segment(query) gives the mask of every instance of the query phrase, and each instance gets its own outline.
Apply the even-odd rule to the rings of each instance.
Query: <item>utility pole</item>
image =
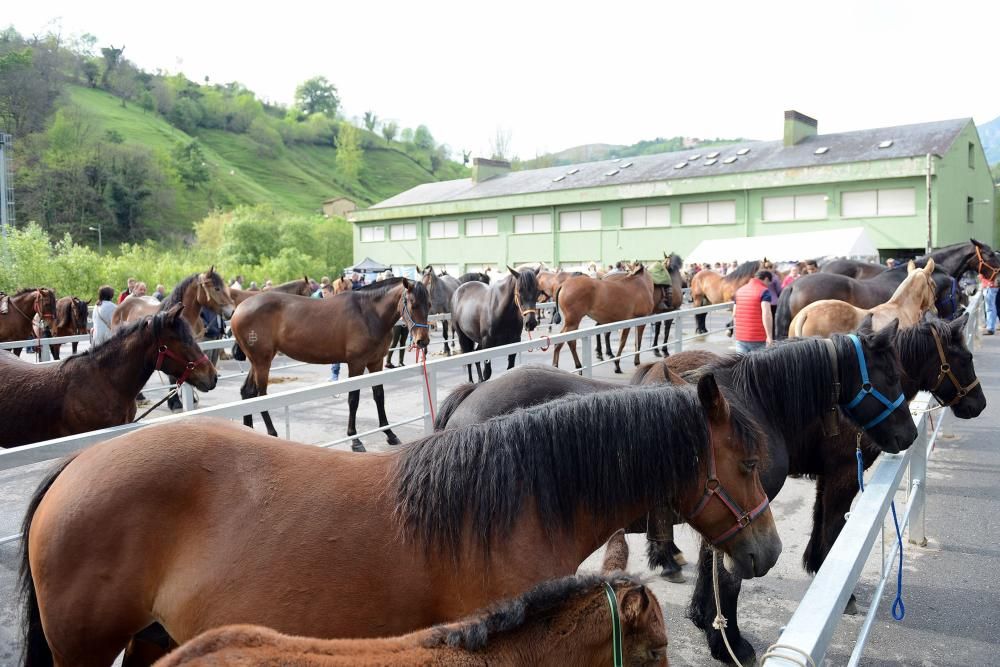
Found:
[[[98,233],[99,243],[99,254],[103,254],[103,245],[102,238],[101,225],[99,224],[96,226],[98,227],[90,226],[87,228],[91,231],[95,231]]]

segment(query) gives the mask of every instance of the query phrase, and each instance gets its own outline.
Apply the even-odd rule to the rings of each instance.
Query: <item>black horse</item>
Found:
[[[461,275],[458,279],[459,284],[464,284],[468,282],[480,282],[484,284],[489,285],[491,281],[490,276],[482,272],[469,272]]]
[[[450,312],[452,296],[460,284],[458,280],[445,272],[437,275],[432,265],[427,265],[423,270],[421,279],[429,294],[431,302],[430,314],[445,314]],[[449,320],[441,320],[444,343],[444,351],[447,356],[451,356],[451,349],[449,343]]]
[[[526,269],[518,272],[508,266],[511,277],[490,286],[478,281],[464,283],[454,292],[451,304],[452,324],[458,336],[460,346],[463,352],[500,346],[520,341],[522,328],[529,332],[533,331],[537,325],[536,303],[538,295],[536,271]],[[475,363],[479,382],[487,381],[492,375],[491,364],[487,359],[484,371],[479,361]],[[508,361],[508,369],[513,368],[516,356],[511,354]],[[473,382],[471,365],[467,365],[469,381]]]
[[[871,308],[888,300],[907,274],[905,264],[865,280],[857,280],[840,274],[818,273],[801,277],[782,290],[775,315],[774,330],[775,338],[786,338],[792,320],[799,310],[812,302],[823,299],[840,299],[861,308]],[[1000,259],[988,245],[970,238],[970,242],[948,246],[916,260],[917,267],[923,267],[929,257],[935,260],[934,281],[937,287],[936,298],[939,315],[948,319],[959,310],[957,282],[965,272],[970,270],[990,279],[1000,273]]]

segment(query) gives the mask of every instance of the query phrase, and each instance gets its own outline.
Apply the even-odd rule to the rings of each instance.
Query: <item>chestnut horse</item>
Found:
[[[58,299],[56,303],[56,315],[53,333],[54,337],[78,335],[86,335],[88,331],[88,311],[89,301],[84,301],[76,297],[69,296]],[[60,360],[60,351],[61,345],[52,345],[50,348],[52,359]],[[76,355],[79,342],[72,342],[72,354]]]
[[[219,664],[282,665],[289,667],[329,667],[374,664],[395,667],[432,665],[461,667],[479,663],[503,667],[521,667],[525,665],[603,665],[616,663],[608,656],[621,656],[621,664],[667,667],[667,633],[660,604],[652,591],[638,580],[623,573],[629,553],[623,531],[618,531],[609,541],[600,575],[587,574],[546,581],[519,597],[499,602],[462,620],[393,638],[325,640],[287,636],[261,626],[229,626],[205,632],[157,663],[156,667],[206,667]]]
[[[341,277],[333,281],[334,294],[338,294],[345,291],[349,291],[353,289],[353,282],[343,275],[342,274]]]
[[[931,277],[934,270],[934,259],[929,259],[924,269],[917,269],[912,259],[908,264],[908,276],[895,291],[887,302],[870,309],[862,309],[843,301],[830,299],[817,301],[800,310],[791,323],[789,335],[797,337],[812,336],[828,336],[834,333],[848,333],[857,329],[869,312],[873,317],[873,327],[877,330],[887,325],[893,320],[898,320],[901,328],[909,328],[918,323],[925,312],[934,307],[937,288]]]
[[[23,288],[11,296],[0,292],[0,342],[23,340],[36,338],[33,328],[34,316],[38,315],[42,322],[50,328],[54,326],[56,303],[55,290],[44,288]],[[11,350],[16,356],[20,356],[22,347]]]
[[[458,619],[489,603],[518,594],[547,579],[569,575],[614,532],[655,505],[667,505],[688,516],[693,528],[711,537],[730,531],[737,521],[724,503],[703,502],[710,472],[738,505],[762,509],[755,519],[722,545],[734,573],[747,577],[764,575],[780,554],[780,542],[755,470],[766,445],[741,400],[727,400],[709,375],[694,386],[627,389],[556,401],[470,426],[434,433],[387,454],[361,455],[274,439],[222,420],[203,418],[150,426],[92,446],[55,468],[34,493],[25,519],[21,582],[24,601],[26,664],[107,666],[142,628],[156,622],[179,644],[209,629],[236,622],[264,625],[281,632],[324,638],[391,636]]]
[[[704,269],[698,272],[690,281],[690,291],[692,302],[694,307],[723,303],[733,300],[735,292],[752,278],[760,268],[762,263],[758,261],[748,261],[742,263],[735,269],[723,276],[715,271]],[[706,321],[706,314],[695,315],[696,321],[696,327],[695,332],[699,334],[708,333]]]
[[[264,291],[274,291],[305,296],[310,296],[313,292],[308,276],[305,276],[301,279],[297,279],[280,284]],[[260,290],[256,290],[252,291],[233,288],[229,289],[234,305],[238,305],[247,299],[264,292]],[[348,287],[351,285],[348,280]]]
[[[637,269],[619,279],[595,279],[585,275],[576,276],[569,279],[555,292],[555,311],[552,322],[557,325],[565,318],[561,333],[577,330],[584,316],[590,316],[598,325],[651,315],[655,308],[653,282],[645,268],[641,264]],[[640,362],[640,351],[645,325],[638,325],[636,333],[636,350],[634,362],[637,367]],[[576,341],[572,340],[568,344],[577,370],[582,367],[576,348]],[[629,334],[629,329],[623,329],[620,336],[619,347],[616,357],[621,357]],[[558,367],[560,353],[563,343],[557,343],[553,353],[553,366]],[[615,358],[614,363],[616,373],[621,373],[620,358]],[[598,336],[598,358],[603,359],[600,349],[600,341]]]
[[[217,379],[216,370],[207,360],[197,345],[178,305],[170,310],[120,328],[109,340],[79,355],[72,356],[58,364],[46,365],[29,364],[0,353],[0,404],[3,426],[0,430],[0,447],[11,447],[128,423],[136,416],[136,396],[155,370],[162,370],[183,378],[202,390],[214,389]]]
[[[349,377],[381,371],[392,327],[401,317],[407,325],[417,345],[426,349],[428,338],[427,317],[430,302],[424,285],[401,278],[391,278],[357,290],[341,293],[325,299],[315,299],[268,290],[241,304],[230,322],[233,334],[252,366],[241,389],[242,399],[266,395],[271,364],[278,351],[296,360],[314,364],[348,363]],[[348,404],[350,412],[347,435],[354,437],[360,389],[349,392]],[[372,391],[377,409],[380,426],[387,426],[382,385],[374,385]],[[278,436],[267,410],[261,413],[269,435]],[[384,432],[390,445],[400,442],[390,428]],[[365,451],[362,442],[355,437],[351,447],[356,451]],[[252,427],[252,415],[246,415],[243,424]]]
[[[553,271],[547,269],[543,269],[538,272],[537,277],[539,293],[539,302],[546,302],[554,299],[555,293],[562,284],[571,277],[587,275],[581,272],[570,272],[561,270]]]
[[[200,317],[201,308],[205,307],[228,319],[232,317],[235,305],[226,282],[215,271],[213,266],[206,272],[189,276],[179,283],[162,302],[147,296],[128,296],[114,311],[111,324],[113,328],[125,323],[139,320],[146,316],[168,309],[177,304],[183,304],[182,315],[191,327],[197,340],[204,335],[204,326]]]

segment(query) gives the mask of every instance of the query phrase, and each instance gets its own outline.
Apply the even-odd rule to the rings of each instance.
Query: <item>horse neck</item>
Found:
[[[75,357],[80,365],[87,368],[88,381],[98,382],[102,379],[108,383],[110,392],[133,400],[150,378],[155,369],[157,353],[157,346],[150,326],[141,327],[123,338],[114,337],[86,355]],[[103,363],[105,356],[111,356],[113,363]]]
[[[402,298],[401,290],[405,289],[401,282],[397,285],[390,288],[387,292],[371,302],[378,319],[382,322],[387,332],[402,316],[400,305]]]
[[[927,325],[922,324],[915,327],[899,330],[895,346],[903,373],[901,379],[901,388],[907,401],[912,400],[920,390],[928,390],[932,388],[930,381],[936,374],[941,362],[936,349],[932,343],[927,346],[912,344],[916,340],[924,340],[925,334],[929,339],[930,335]],[[942,338],[942,344],[945,348],[946,356],[948,339]]]
[[[901,308],[922,310],[924,299],[924,293],[927,287],[918,283],[922,279],[915,273],[902,282],[887,302]],[[930,300],[933,304],[933,293]]]
[[[182,317],[194,328],[200,317],[201,305],[199,301],[199,293],[201,290],[201,278],[197,277],[186,289],[182,296]]]
[[[952,277],[958,279],[967,268],[975,271],[976,266],[969,266],[977,255],[974,247],[970,245],[960,245],[952,248],[947,248],[931,253],[928,257],[933,258],[936,267],[942,269]]]
[[[507,280],[494,286],[490,289],[491,295],[491,313],[493,321],[498,321],[506,319],[513,316],[520,316],[514,299],[518,286],[518,282],[517,278],[510,276]]]

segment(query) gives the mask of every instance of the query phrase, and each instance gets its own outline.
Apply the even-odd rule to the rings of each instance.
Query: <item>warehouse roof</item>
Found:
[[[371,209],[380,209],[532,193],[552,192],[619,184],[628,184],[764,171],[922,156],[928,154],[945,155],[958,135],[973,120],[958,119],[812,136],[792,146],[785,146],[781,140],[746,142],[660,154],[613,159],[564,166],[511,172],[478,183],[470,178],[423,184],[374,205]]]

